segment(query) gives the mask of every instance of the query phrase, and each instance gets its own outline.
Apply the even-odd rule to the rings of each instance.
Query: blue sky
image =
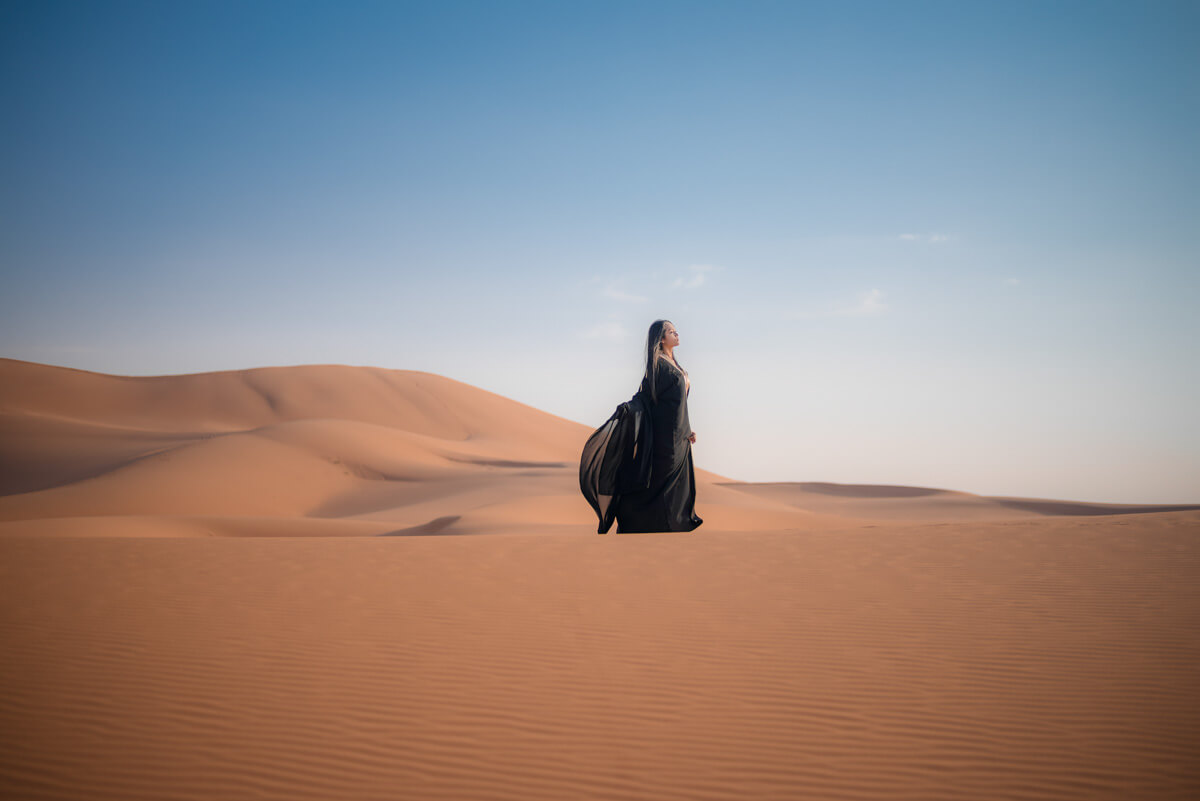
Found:
[[[1193,3],[782,3],[770,2],[4,3],[0,6],[0,353],[8,357],[136,376],[316,362],[436,371],[595,427],[637,388],[645,329],[662,316],[680,329],[679,359],[693,377],[690,407],[698,466],[741,480],[913,484],[985,493],[1120,502],[1200,502],[1200,195],[1195,131],[1200,130],[1200,5]]]

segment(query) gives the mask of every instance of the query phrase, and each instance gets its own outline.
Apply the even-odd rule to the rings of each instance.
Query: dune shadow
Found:
[[[1075,516],[1136,514],[1200,510],[1200,505],[1109,505],[1080,502],[1029,499],[1018,499],[989,497],[988,500],[998,505],[1044,515]]]
[[[791,482],[790,485],[811,493],[832,496],[862,498],[899,498],[920,497],[943,494],[953,494],[947,490],[929,488],[889,485],[872,485],[842,484],[823,482]]]
[[[0,466],[0,497],[57,489],[106,475],[161,454],[166,454],[204,440],[220,436],[226,432],[202,432],[198,433],[168,433],[156,438],[168,441],[167,445],[117,457],[101,458],[87,466],[70,466],[61,464],[34,470],[18,464]],[[152,439],[147,436],[140,439]]]
[[[438,517],[427,523],[415,526],[382,533],[375,536],[427,536],[432,535],[449,536],[465,534],[466,532],[443,531],[448,527],[460,519],[459,515]]]
[[[561,468],[569,466],[567,462],[547,462],[494,459],[460,458],[452,457],[445,457],[450,461],[475,465],[517,468]]]
[[[340,465],[347,473],[366,480],[396,482],[414,482],[421,479],[412,477],[387,473],[359,463],[334,460],[334,464]]]

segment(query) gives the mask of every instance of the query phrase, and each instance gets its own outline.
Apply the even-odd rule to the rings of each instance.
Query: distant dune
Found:
[[[706,523],[693,533],[602,536],[578,486],[578,457],[591,428],[436,374],[323,364],[136,379],[0,359],[0,799],[277,799],[291,801],[666,799],[1170,800],[1199,798],[1200,506],[1138,506],[979,496],[947,489],[819,483],[746,483],[698,469],[698,511]]]
[[[425,372],[335,365],[309,365],[156,377],[124,377],[4,359],[0,371],[0,536],[32,533],[119,536],[347,536],[532,532],[594,534],[594,516],[578,489],[578,457],[591,428],[451,379]],[[879,520],[1002,520],[1034,516],[1155,512],[1200,508],[1082,504],[1032,499],[997,499],[944,490],[824,484],[748,484],[698,469],[698,509],[708,530],[767,530],[851,527]]]

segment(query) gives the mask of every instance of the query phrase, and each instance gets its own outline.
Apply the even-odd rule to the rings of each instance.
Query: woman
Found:
[[[704,521],[695,514],[695,481],[691,446],[697,439],[690,427],[687,400],[691,380],[673,355],[680,339],[674,324],[667,320],[657,320],[650,326],[646,344],[645,372],[640,390],[651,411],[653,434],[650,481],[646,490],[620,496],[616,502],[617,533],[676,531],[692,531]]]

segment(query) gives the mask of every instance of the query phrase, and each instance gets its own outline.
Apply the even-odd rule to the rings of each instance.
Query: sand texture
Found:
[[[578,488],[578,454],[591,428],[432,373],[320,364],[143,379],[0,359],[0,798],[7,799],[978,799],[1194,799],[1200,787],[1200,505],[1139,506],[980,496],[946,489],[812,483],[751,484],[699,470],[696,532],[602,536]]]

